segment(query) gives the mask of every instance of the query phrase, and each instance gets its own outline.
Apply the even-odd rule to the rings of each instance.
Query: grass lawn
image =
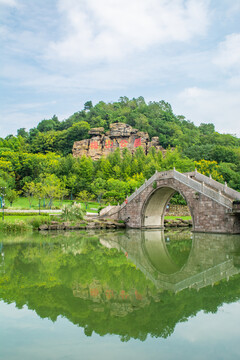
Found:
[[[28,199],[25,197],[20,197],[13,203],[12,207],[11,207],[9,202],[6,199],[6,204],[5,208],[12,209],[24,209],[28,210],[30,209],[35,210],[39,209],[39,199],[37,199],[33,198],[31,208]],[[55,200],[52,205],[53,208],[57,207],[60,208],[61,206],[61,202],[57,200]],[[62,205],[71,203],[71,200],[64,200]],[[43,209],[43,200],[41,200],[41,209]],[[47,210],[47,200],[45,203]]]
[[[191,220],[192,219],[191,216],[166,216],[163,218],[168,220],[180,218],[184,220]]]
[[[12,216],[4,215],[4,221],[8,222],[13,223],[16,221],[29,221],[31,219],[38,217],[39,215],[35,214],[37,215],[24,216],[18,215],[20,216],[14,216],[16,215]],[[48,218],[50,217],[47,215],[40,215],[42,219],[43,218],[49,219]],[[0,222],[3,221],[1,215],[0,217]]]
[[[14,202],[12,208],[10,205],[8,201],[6,201],[6,204],[5,209],[14,210],[14,209],[19,210],[38,210],[39,208],[39,199],[33,199],[32,202],[32,206],[30,207],[28,199],[25,197],[19,197],[16,202]],[[97,202],[91,201],[92,202],[88,202],[87,209],[85,203],[81,203],[83,209],[86,209],[87,212],[94,213],[98,213],[98,208],[103,205],[101,205]],[[74,202],[74,200],[65,200],[62,202],[59,201],[55,199],[52,205],[52,209],[56,209],[54,208],[60,209],[65,205],[70,204]],[[192,216],[165,216],[165,219],[173,219],[180,218],[186,220],[190,220]],[[43,205],[43,200],[41,200],[41,205],[40,209],[49,209],[47,207],[47,200],[46,203],[46,207],[44,208]],[[14,216],[9,216],[9,217],[13,218],[9,221],[14,221]],[[16,218],[23,218],[23,216],[16,216]],[[1,220],[1,208],[0,210],[0,222]],[[7,217],[7,215],[4,216]]]
[[[32,205],[30,208],[29,200],[25,197],[19,197],[13,204],[11,207],[10,204],[7,200],[6,203],[5,209],[9,209],[24,210],[38,210],[39,208],[39,199],[33,199],[32,201]],[[64,200],[63,202],[56,200],[54,200],[52,205],[52,209],[56,208],[60,209],[65,205],[73,203],[74,200]],[[94,209],[100,208],[100,204],[96,202],[89,202],[87,207],[87,211],[90,212],[97,213],[98,211]],[[45,203],[46,207],[44,208],[43,200],[41,200],[41,209],[48,209],[47,204],[48,206],[47,200]],[[83,208],[85,209],[86,207],[85,203],[81,203]]]

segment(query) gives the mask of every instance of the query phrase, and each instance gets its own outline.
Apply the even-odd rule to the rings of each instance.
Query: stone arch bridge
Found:
[[[161,172],[157,172],[129,197],[126,200],[122,205],[114,206],[110,206],[104,209],[99,215],[102,216],[125,221],[128,227],[133,228],[156,228],[160,229],[164,227],[164,217],[167,205],[174,193],[179,192],[186,201],[192,217],[193,225],[193,231],[200,232],[231,233],[240,233],[240,208],[238,202],[240,202],[240,193],[228,187],[226,183],[224,185],[208,177],[197,172],[185,173],[181,173],[175,170]]]

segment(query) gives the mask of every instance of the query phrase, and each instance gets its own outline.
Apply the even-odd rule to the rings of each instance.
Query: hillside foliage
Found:
[[[174,114],[170,104],[163,101],[146,103],[143,97],[130,99],[122,97],[116,102],[110,103],[100,102],[94,106],[91,101],[85,103],[84,108],[63,121],[59,121],[56,115],[49,119],[44,119],[35,127],[28,131],[24,128],[18,129],[16,136],[9,135],[4,139],[0,137],[0,188],[4,188],[6,198],[13,201],[19,194],[44,198],[48,198],[51,204],[54,197],[62,198],[67,196],[73,198],[85,191],[99,200],[104,199],[109,202],[121,202],[137,188],[156,171],[170,170],[174,167],[181,172],[193,171],[195,167],[202,173],[211,176],[221,182],[226,181],[230,187],[240,191],[240,139],[233,135],[217,133],[213,124],[202,124],[197,126],[183,116],[178,116]],[[133,154],[126,149],[121,153],[119,149],[105,158],[95,161],[88,157],[73,158],[72,153],[73,142],[89,138],[89,130],[94,127],[103,127],[107,131],[110,125],[115,122],[126,123],[141,131],[148,132],[150,137],[158,136],[160,143],[167,151],[165,157],[153,148],[146,155],[141,147]]]

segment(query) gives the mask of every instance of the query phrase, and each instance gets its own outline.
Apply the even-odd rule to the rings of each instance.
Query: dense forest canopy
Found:
[[[58,197],[69,195],[74,196],[84,191],[93,196],[115,202],[121,201],[143,183],[144,179],[151,177],[156,170],[160,171],[175,168],[181,172],[192,171],[195,167],[200,172],[222,182],[226,181],[230,187],[240,191],[240,139],[233,135],[216,133],[213,123],[197,125],[180,116],[174,114],[170,104],[163,101],[146,103],[143,97],[133,98],[121,97],[118,102],[106,103],[101,101],[94,106],[91,101],[86,102],[83,109],[60,122],[55,114],[51,119],[44,119],[34,128],[28,131],[24,128],[17,129],[17,136],[9,135],[4,139],[0,137],[0,187],[5,187],[9,198],[13,199],[18,193],[37,195],[36,184],[55,182],[58,189]],[[164,159],[160,152],[156,152],[153,147],[147,156],[140,147],[133,155],[125,149],[121,154],[118,150],[108,156],[97,161],[84,157],[76,159],[71,156],[73,143],[89,137],[88,131],[94,127],[103,127],[107,131],[110,125],[115,122],[126,123],[141,131],[148,132],[150,137],[158,136],[161,146],[168,150]]]

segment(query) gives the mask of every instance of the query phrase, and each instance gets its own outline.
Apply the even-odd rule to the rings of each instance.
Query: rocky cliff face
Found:
[[[149,136],[147,133],[139,131],[133,128],[129,125],[124,123],[114,123],[110,125],[110,131],[105,133],[102,127],[97,128],[93,128],[88,132],[91,138],[75,142],[73,146],[73,157],[80,157],[84,155],[89,156],[94,160],[97,160],[103,156],[106,156],[110,153],[114,151],[118,148],[122,149],[126,148],[133,153],[140,145],[144,150],[146,154],[152,146],[164,153],[166,151],[160,146],[159,142],[158,137],[153,137],[151,141],[149,140]]]

